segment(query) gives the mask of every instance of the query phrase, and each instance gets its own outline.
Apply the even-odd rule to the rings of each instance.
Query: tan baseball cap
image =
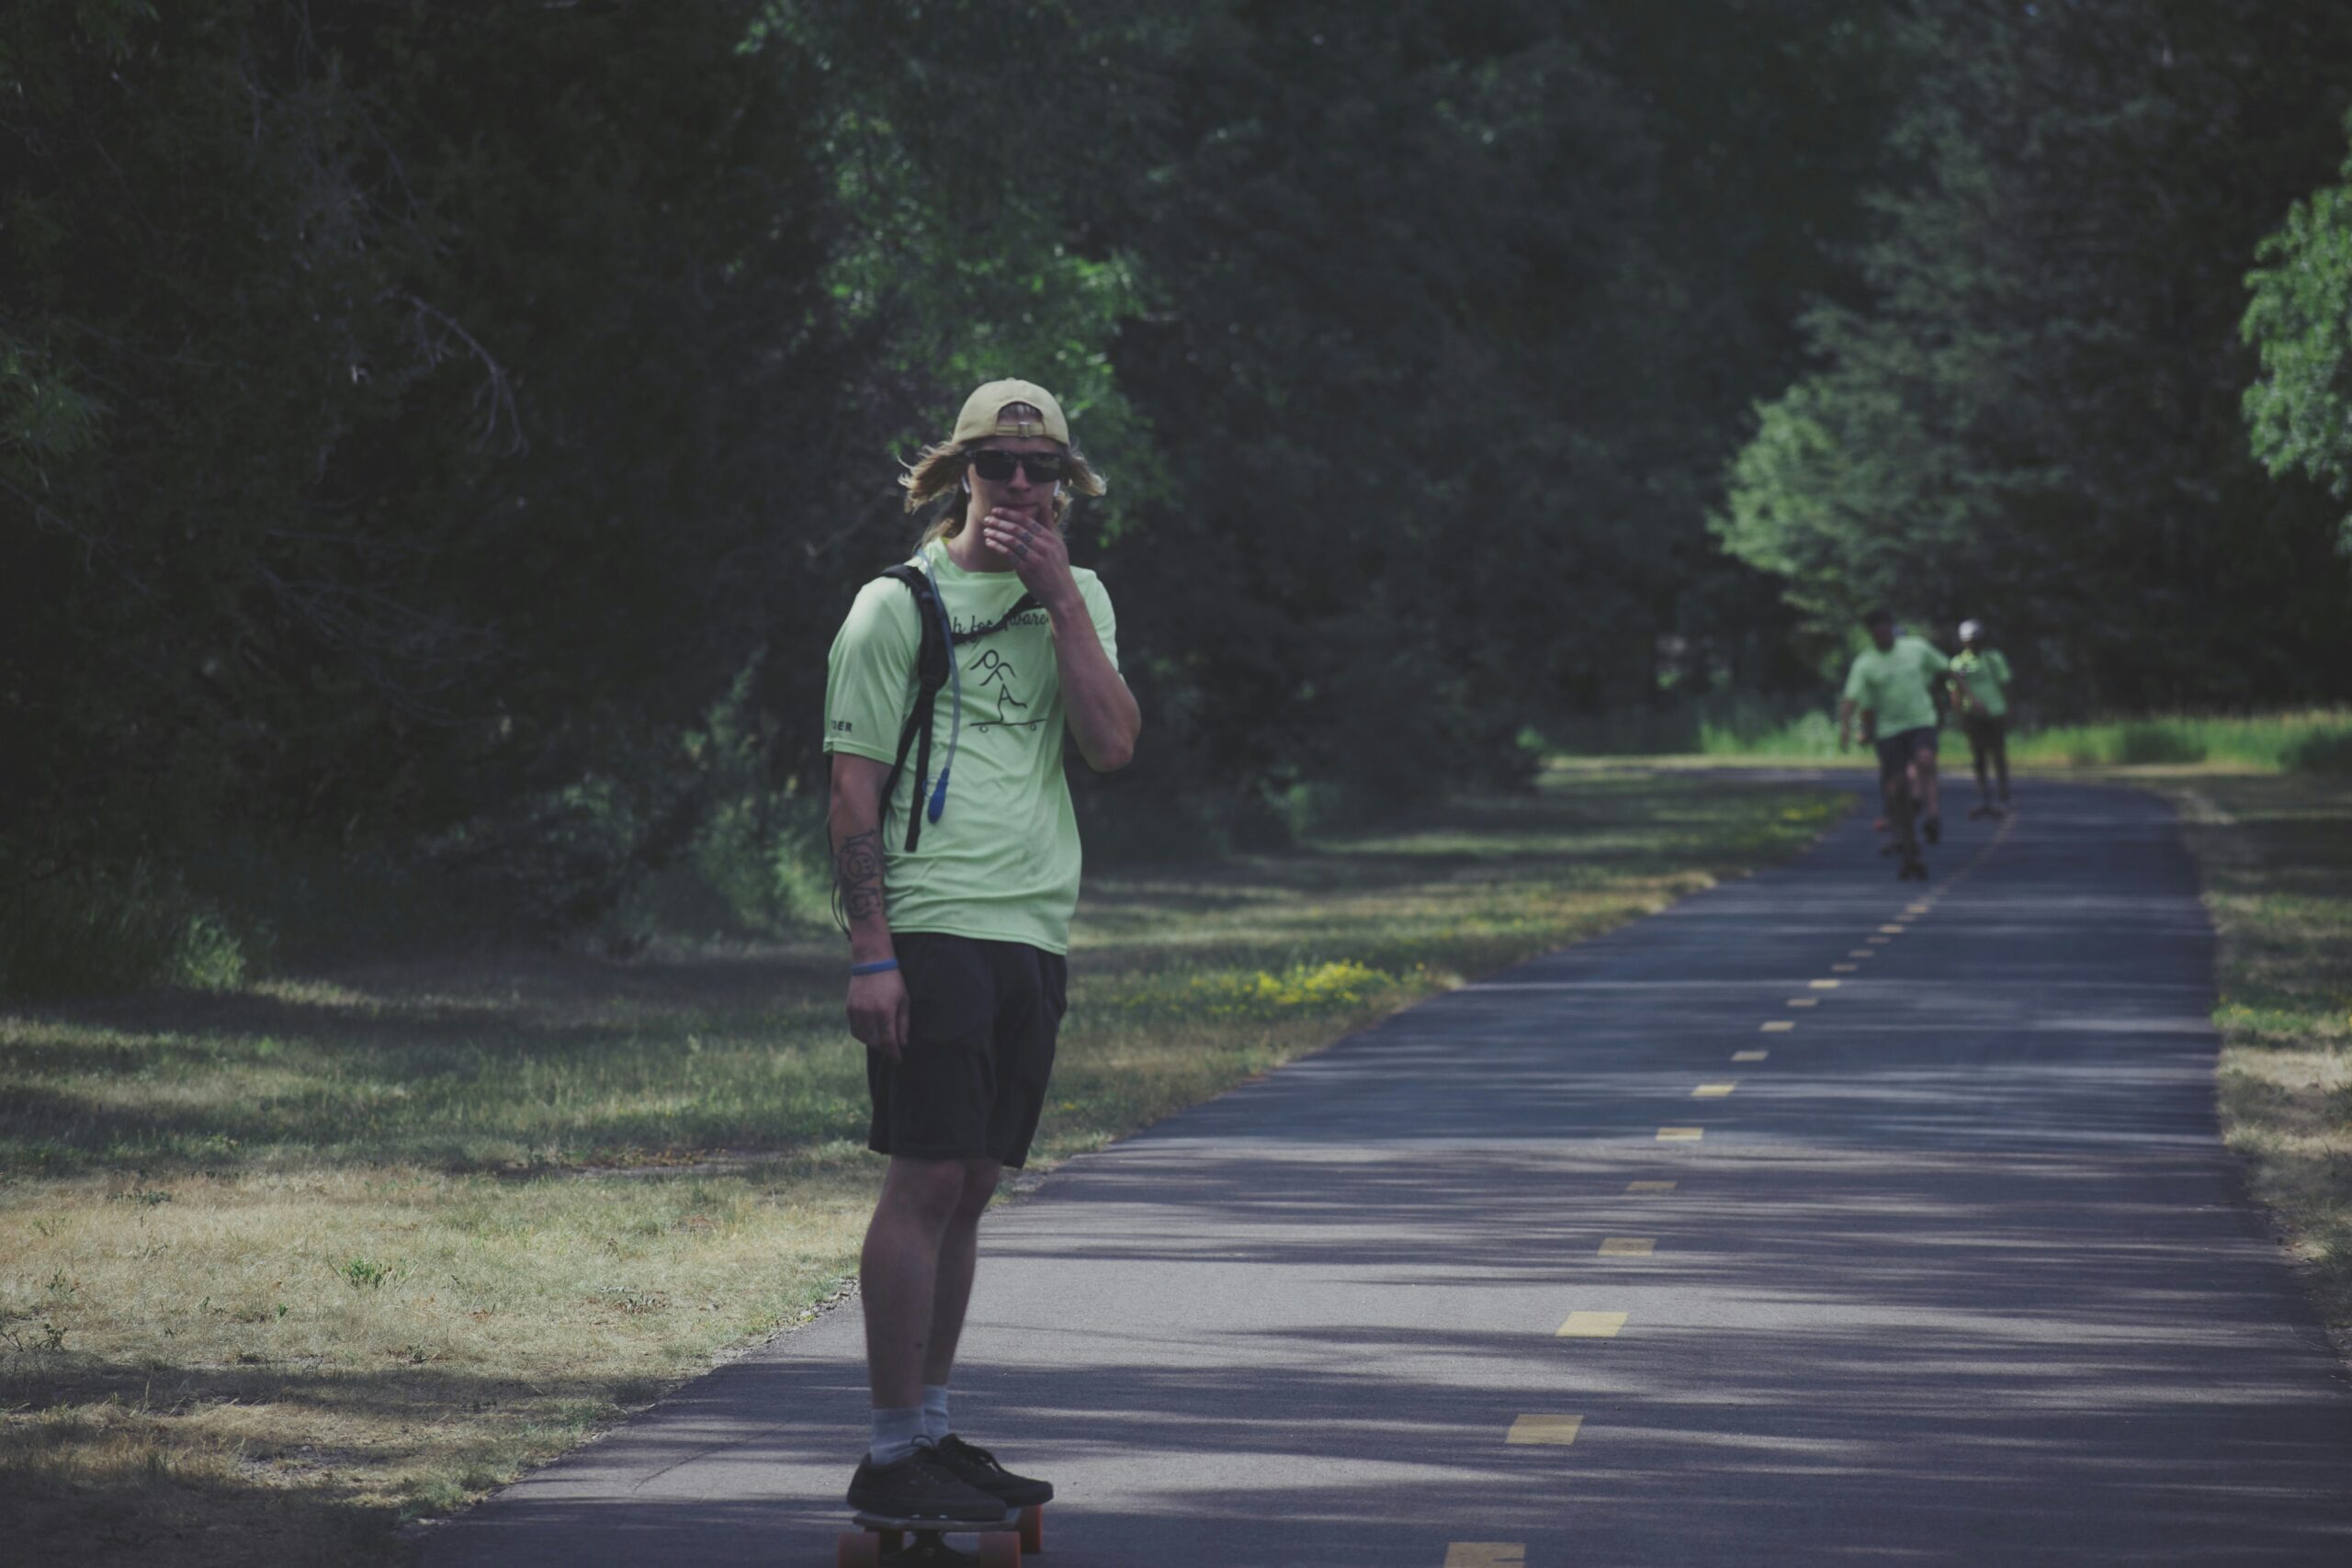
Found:
[[[1024,380],[1004,379],[983,384],[969,396],[959,415],[951,439],[958,445],[996,436],[1048,437],[1067,446],[1070,444],[1067,420],[1057,401],[1041,387]],[[1029,404],[1044,416],[1042,421],[1006,418],[1002,411],[1013,404]]]

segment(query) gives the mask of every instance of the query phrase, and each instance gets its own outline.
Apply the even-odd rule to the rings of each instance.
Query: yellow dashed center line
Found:
[[[1525,1548],[1524,1543],[1453,1542],[1449,1544],[1442,1568],[1525,1568]]]
[[[1521,1415],[1514,1422],[1506,1438],[1507,1443],[1516,1445],[1551,1445],[1565,1446],[1575,1442],[1584,1418],[1579,1415],[1552,1414]]]
[[[1542,1413],[1518,1416],[1506,1436],[1507,1444],[1565,1446],[1574,1443],[1585,1419],[1581,1415]],[[1527,1551],[1523,1542],[1450,1542],[1443,1568],[1525,1568]],[[1555,1333],[1556,1337],[1601,1338],[1617,1337],[1629,1320],[1626,1312],[1586,1310],[1572,1312]],[[1930,897],[1908,906],[1902,919],[1882,925],[1847,955],[1850,961],[1874,957],[1873,949],[1904,933],[1909,922],[1932,911],[1937,898]],[[1654,1257],[1656,1238],[1611,1236],[1599,1243],[1599,1257]],[[1626,1194],[1655,1194],[1674,1191],[1679,1183],[1665,1179],[1634,1179],[1625,1184]],[[1657,1129],[1659,1142],[1698,1142],[1703,1138],[1703,1128],[1668,1126]],[[1710,1099],[1730,1096],[1738,1080],[1702,1082],[1691,1089],[1692,1098]],[[1769,1060],[1769,1050],[1747,1049],[1733,1052],[1733,1062],[1759,1063]],[[1795,1027],[1792,1021],[1778,1020],[1760,1022],[1762,1032],[1787,1032]],[[1841,987],[1840,979],[1817,979],[1807,982],[1810,991],[1833,991]],[[1817,1006],[1817,996],[1788,998],[1791,1009]],[[1857,973],[1859,963],[1844,962],[1831,964],[1833,975]],[[2006,835],[2014,818],[2004,822],[1994,842]]]

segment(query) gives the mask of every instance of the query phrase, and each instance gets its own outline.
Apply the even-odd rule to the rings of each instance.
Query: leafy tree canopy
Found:
[[[2256,453],[2275,478],[2297,472],[2324,484],[2339,502],[2352,496],[2352,159],[2346,159],[2340,182],[2323,187],[2294,207],[2282,225],[2261,242],[2256,257],[2262,264],[2246,279],[2252,297],[2242,323],[2243,335],[2260,355],[2261,374],[2245,391],[2243,407]],[[2352,555],[2352,514],[2340,523],[2339,547]]]
[[[1862,599],[1995,619],[2043,683],[2088,704],[2340,694],[2346,651],[2334,504],[2265,477],[2241,435],[2243,272],[2282,211],[2330,176],[2352,62],[2352,12],[2259,3],[1999,6],[1955,0],[1408,0],[1376,8],[1329,0],[707,0],[689,6],[527,0],[16,0],[0,27],[0,886],[191,866],[243,840],[467,871],[553,919],[588,918],[682,856],[750,885],[783,864],[817,784],[824,653],[848,597],[911,538],[891,461],[934,436],[975,380],[1019,373],[1057,387],[1114,490],[1081,516],[1081,549],[1110,581],[1149,724],[1126,801],[1239,823],[1297,785],[1383,803],[1523,770],[1522,726],[1563,712],[1649,705],[1690,685],[1799,686]],[[2246,329],[2272,368],[2255,396],[2265,460],[2340,484],[2341,193],[2312,197],[2266,251]]]
[[[2252,369],[2238,338],[2239,280],[2262,232],[2330,164],[2352,63],[2352,12],[2328,7],[2083,0],[2065,6],[1927,5],[1906,13],[1895,35],[1918,83],[1893,127],[1903,176],[1879,195],[1880,228],[1861,254],[1869,295],[1859,304],[1825,304],[1805,318],[1820,367],[1759,410],[1757,434],[1737,458],[1718,533],[1732,554],[1782,579],[1788,600],[1824,631],[1839,629],[1865,603],[1887,600],[1934,626],[1981,616],[2018,650],[2057,710],[2338,697],[2352,669],[2352,618],[2343,615],[2344,573],[2329,558],[2334,522],[2307,492],[2272,486],[2247,454],[2237,403]]]

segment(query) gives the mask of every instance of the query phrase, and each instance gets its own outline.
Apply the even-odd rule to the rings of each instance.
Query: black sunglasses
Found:
[[[969,454],[970,469],[981,479],[992,483],[1002,482],[1011,479],[1017,464],[1032,483],[1044,484],[1063,479],[1065,472],[1065,458],[1060,453],[1016,453],[996,449],[981,449]]]

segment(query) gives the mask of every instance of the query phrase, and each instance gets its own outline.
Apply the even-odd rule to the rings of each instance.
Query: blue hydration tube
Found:
[[[950,775],[960,736],[961,705],[960,671],[952,621],[940,591],[928,551],[919,553],[922,567],[931,585],[933,601],[941,621],[950,671],[952,698],[950,739],[936,783],[929,800],[926,813],[928,820],[936,825],[944,813]]]

